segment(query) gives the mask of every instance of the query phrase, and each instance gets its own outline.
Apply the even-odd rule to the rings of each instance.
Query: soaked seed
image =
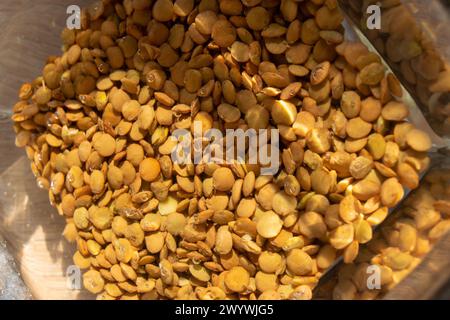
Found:
[[[361,102],[361,107],[359,115],[364,121],[371,122],[375,121],[379,116],[381,113],[382,108],[381,103],[380,101],[372,97],[368,97]]]
[[[267,211],[260,215],[258,219],[256,227],[258,234],[265,238],[272,238],[278,235],[281,230],[283,225],[282,221],[278,215],[272,211]]]
[[[317,85],[323,82],[328,76],[330,67],[330,63],[327,61],[320,63],[314,67],[311,71],[310,77],[310,81],[312,85]]]
[[[378,195],[380,191],[380,185],[378,181],[373,181],[368,178],[361,180],[354,184],[352,188],[352,193],[356,198],[360,200],[365,201],[373,197]]]
[[[404,224],[400,226],[399,231],[399,247],[402,251],[409,252],[413,251],[416,246],[417,238],[417,231],[413,226],[406,224]]]
[[[329,245],[324,245],[320,250],[317,256],[317,266],[322,269],[326,269],[330,267],[334,262],[336,258],[336,249]]]
[[[339,207],[339,215],[345,222],[349,223],[355,220],[359,215],[360,204],[356,198],[352,195],[348,195],[344,197],[344,199],[340,202]]]
[[[312,291],[310,286],[308,285],[301,285],[297,287],[296,287],[293,292],[289,295],[289,299],[292,300],[311,300],[312,298]]]
[[[157,0],[153,6],[152,12],[152,16],[157,20],[162,22],[166,22],[172,19],[173,18],[174,10],[174,6],[171,0]]]
[[[229,230],[228,226],[221,226],[217,231],[215,243],[215,251],[222,255],[225,255],[231,252],[233,245],[232,235]]]
[[[156,159],[152,158],[146,158],[140,163],[139,168],[139,172],[140,174],[142,179],[149,182],[156,180],[159,175],[161,171],[161,168],[159,163]]]
[[[292,175],[289,175],[285,178],[284,183],[284,191],[285,191],[287,195],[296,197],[300,192],[301,189],[300,184],[296,177]]]
[[[41,86],[35,93],[35,97],[36,103],[43,105],[47,104],[51,99],[52,93],[52,91],[48,88],[44,86]]]
[[[383,136],[380,134],[376,133],[370,135],[367,144],[368,150],[372,156],[374,160],[378,160],[382,158],[384,156],[386,149],[386,143]]]
[[[341,107],[342,111],[348,119],[354,118],[358,116],[361,110],[361,100],[359,94],[354,91],[344,91],[341,98]]]
[[[230,51],[232,56],[237,62],[242,62],[240,63],[246,62],[249,60],[250,56],[250,50],[248,45],[242,42],[236,41],[231,45]]]
[[[388,178],[393,177],[394,177],[397,175],[395,171],[388,167],[383,164],[382,164],[378,162],[374,162],[375,167],[380,174]]]
[[[413,257],[407,253],[402,252],[397,248],[389,248],[388,250],[383,253],[382,260],[385,265],[390,268],[394,270],[401,270],[405,269],[412,263]]]
[[[156,214],[148,214],[144,216],[144,217],[140,222],[141,229],[148,232],[156,231],[159,230],[162,221],[161,216],[162,215]]]
[[[164,201],[160,201],[158,205],[158,210],[161,215],[165,216],[170,214],[171,213],[176,212],[178,204],[178,201],[174,198],[170,196],[168,196]]]
[[[295,76],[301,77],[305,76],[309,73],[309,69],[306,68],[300,65],[296,65],[292,64],[293,65],[289,65],[288,69],[291,74]]]
[[[364,67],[359,74],[361,80],[363,84],[370,85],[372,86],[377,84],[381,81],[384,76],[385,70],[382,64],[378,63],[379,62],[374,62]]]
[[[318,168],[312,172],[310,176],[311,180],[311,186],[312,188],[316,193],[324,195],[329,193],[330,190],[333,182],[330,173],[321,168]]]
[[[434,202],[429,196],[421,196],[424,203],[409,201],[405,218],[394,225],[372,244],[372,228],[387,217],[389,207],[396,205],[403,195],[403,187],[418,187],[418,175],[430,162],[424,153],[432,147],[429,138],[404,120],[409,116],[407,106],[392,99],[401,96],[401,89],[391,74],[387,76],[378,56],[358,42],[345,42],[341,28],[342,16],[334,1],[314,1],[300,4],[296,1],[229,0],[225,1],[161,0],[135,0],[111,5],[96,3],[88,9],[90,21],[81,32],[63,31],[64,56],[49,58],[41,76],[31,83],[22,86],[13,109],[17,146],[25,147],[40,188],[49,189],[50,201],[67,220],[64,237],[77,243],[78,249],[73,261],[81,268],[90,269],[83,278],[84,286],[104,299],[312,299],[312,291],[322,273],[342,254],[345,262],[357,264],[368,255],[368,248],[358,249],[364,243],[384,249],[371,263],[382,264],[386,287],[399,280],[409,267],[416,263],[416,254],[424,255],[448,228],[446,201]],[[194,121],[201,121],[202,131],[236,129],[279,129],[283,145],[280,170],[274,175],[261,175],[265,164],[235,163],[224,165],[210,163],[182,164],[172,161],[170,154],[178,142],[173,136],[178,128],[194,134]],[[341,279],[333,293],[336,298],[367,298],[365,267],[357,266]],[[444,177],[436,177],[429,188],[439,200],[446,197]],[[197,141],[204,147],[208,142],[206,136]],[[395,243],[399,250],[386,249]],[[273,135],[268,147],[275,144]]]
[[[146,247],[149,252],[153,254],[155,254],[161,251],[163,247],[165,240],[164,234],[161,232],[157,232],[145,237],[145,241]]]
[[[175,236],[179,235],[184,229],[184,228],[186,224],[186,219],[184,215],[180,213],[173,212],[169,214],[168,214],[166,219],[164,223],[165,229],[171,234]]]
[[[122,113],[125,119],[129,121],[133,121],[134,120],[139,116],[141,109],[139,102],[135,100],[130,100],[126,102],[125,102],[122,107]]]
[[[74,189],[82,187],[84,183],[83,174],[82,170],[77,166],[72,166],[67,174],[66,179]]]
[[[373,161],[366,157],[360,156],[356,158],[350,163],[350,165],[349,170],[351,175],[355,178],[358,179],[362,179],[367,176],[368,173],[372,170],[373,166]]]
[[[125,263],[129,262],[132,256],[133,252],[130,242],[126,239],[121,238],[116,240],[113,244],[114,244],[115,254],[118,260]]]
[[[85,288],[89,291],[94,294],[100,293],[103,289],[105,284],[104,280],[98,271],[94,270],[90,270],[83,274],[83,284]]]
[[[265,251],[264,251],[259,255],[258,260],[258,262],[261,269],[263,271],[267,273],[275,273],[281,269],[283,265],[283,259],[281,255],[275,252]]]
[[[329,131],[323,128],[315,128],[313,129],[308,131],[307,135],[306,136],[306,143],[309,149],[314,152],[321,154],[327,152],[330,148],[331,147],[329,139]]]
[[[254,190],[256,181],[255,174],[253,171],[249,171],[244,178],[243,184],[242,187],[242,192],[245,197],[247,197],[251,195]]]
[[[403,197],[404,193],[403,187],[402,186],[397,179],[398,178],[393,177],[386,180],[385,180],[381,186],[381,193],[380,191],[381,200],[382,204],[390,208],[393,207],[398,204]]]
[[[236,33],[235,29],[231,23],[227,20],[219,20],[214,23],[214,24],[212,28],[211,36],[215,43],[221,47],[227,48],[229,47],[235,42],[236,38]]]
[[[424,132],[418,129],[412,129],[406,133],[406,141],[409,146],[414,150],[421,152],[425,152],[429,150],[430,149],[432,145],[431,140],[428,135]]]
[[[239,120],[241,116],[241,113],[238,108],[234,107],[231,105],[225,103],[221,103],[217,108],[217,112],[220,118],[226,122],[229,123],[235,122]]]
[[[245,119],[250,129],[251,128],[252,128],[256,130],[261,129],[266,129],[269,123],[269,112],[264,108],[260,106],[255,106],[251,108],[250,108],[246,114]]]
[[[373,226],[377,225],[384,221],[387,216],[388,212],[388,208],[386,207],[381,207],[373,213],[367,218],[367,222],[368,222]]]
[[[303,44],[297,44],[297,45],[290,47],[285,53],[286,59],[288,63],[300,65],[304,63],[307,60],[311,50],[311,46]]]
[[[115,151],[116,143],[114,139],[111,135],[104,133],[103,133],[94,140],[93,145],[94,149],[98,152],[100,156],[104,157],[108,157],[112,155]]]
[[[268,26],[270,21],[270,17],[269,13],[265,8],[258,6],[254,7],[252,7],[248,12],[246,16],[246,21],[251,30],[259,31],[262,30]]]
[[[194,5],[194,1],[192,0],[176,0],[174,3],[173,10],[176,15],[183,17],[188,16],[188,15],[193,9]]]
[[[124,233],[125,236],[130,242],[133,246],[138,247],[144,242],[144,233],[139,224],[140,223],[134,223],[129,225],[128,225]]]
[[[279,55],[283,53],[288,49],[288,45],[286,41],[282,38],[270,38],[266,40],[265,41],[265,46],[268,52]]]
[[[98,170],[94,170],[91,174],[90,179],[90,183],[91,191],[95,194],[101,193],[103,191],[105,183],[105,178],[102,172]]]
[[[407,107],[404,103],[393,101],[389,101],[382,109],[381,114],[385,120],[394,121],[399,121],[404,120],[407,116],[408,118],[409,111]]]
[[[250,218],[255,213],[256,207],[256,203],[255,199],[241,199],[236,209],[236,213],[239,217],[246,218]]]
[[[400,163],[397,167],[397,171],[399,182],[404,186],[410,189],[414,189],[418,187],[419,183],[419,177],[417,173],[409,164],[405,163]]]
[[[351,263],[357,258],[359,250],[359,243],[356,241],[354,241],[344,249],[343,256],[343,261],[348,264]]]
[[[307,275],[311,273],[313,268],[313,261],[311,257],[305,252],[300,249],[294,249],[287,253],[286,261],[286,265],[289,271],[295,275],[302,276]]]
[[[77,228],[82,230],[88,228],[88,227],[90,223],[89,218],[89,214],[86,208],[82,207],[80,208],[75,209],[73,216],[74,221],[75,225]]]
[[[353,224],[345,224],[340,226],[339,226],[330,233],[330,244],[336,249],[341,250],[339,249],[343,249],[346,247],[353,241],[354,237],[354,229]]]
[[[323,218],[320,214],[313,211],[308,211],[301,215],[300,215],[297,223],[299,227],[299,231],[308,238],[312,239],[317,238],[322,239],[326,234],[327,228]]]
[[[283,100],[288,100],[296,96],[299,91],[300,91],[302,84],[299,82],[295,82],[290,84],[281,91],[280,98]]]
[[[97,228],[101,230],[104,230],[110,227],[112,222],[113,217],[112,213],[109,208],[102,207],[104,208],[98,208],[93,210],[91,214],[91,221],[93,225]]]
[[[260,271],[256,273],[255,277],[255,281],[256,289],[260,291],[261,292],[266,292],[270,290],[276,290],[278,287],[278,279],[277,275],[273,274],[269,274]]]
[[[372,124],[367,122],[363,120],[359,117],[351,119],[350,119],[347,124],[347,128],[346,129],[347,133],[351,138],[358,139],[365,137],[369,134],[372,129]]]
[[[271,196],[270,197],[272,201],[271,206],[276,213],[282,216],[284,216],[290,213],[294,212],[297,206],[297,199],[294,197],[289,195],[282,191],[280,191]]]
[[[51,134],[47,134],[46,137],[46,142],[52,147],[60,147],[62,145],[63,141],[57,138],[53,135]]]
[[[195,23],[197,30],[203,34],[207,35],[211,35],[213,27],[217,20],[217,16],[214,11],[208,10],[199,13],[195,18]]]
[[[359,243],[363,244],[369,242],[372,238],[372,226],[366,220],[362,220],[355,223],[355,240]]]
[[[206,282],[210,280],[210,274],[208,270],[204,267],[202,265],[192,264],[189,267],[189,271],[193,277],[200,281]]]
[[[228,191],[232,188],[235,181],[234,175],[230,169],[225,167],[221,167],[221,168],[216,169],[213,174],[213,184],[215,189],[219,191]]]
[[[298,135],[305,138],[309,131],[313,129],[315,124],[315,120],[314,115],[306,111],[300,111],[297,115],[296,119],[292,126],[296,135]]]

